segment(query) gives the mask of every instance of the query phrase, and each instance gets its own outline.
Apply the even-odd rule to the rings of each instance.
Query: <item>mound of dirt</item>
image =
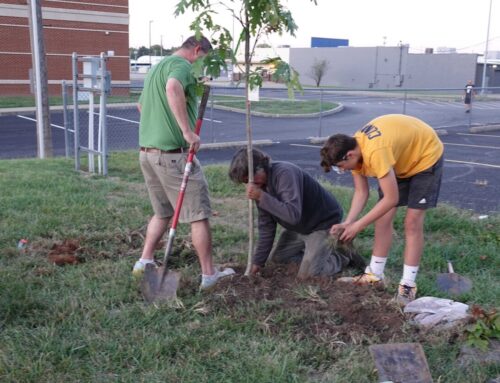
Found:
[[[64,240],[62,243],[54,244],[49,252],[47,256],[50,262],[60,266],[71,264],[73,265],[82,262],[82,258],[78,256],[78,252],[81,248],[78,240],[73,239],[69,240]]]
[[[371,287],[359,286],[338,282],[331,278],[313,278],[303,281],[295,279],[299,268],[295,265],[278,265],[264,268],[262,275],[250,277],[243,276],[244,269],[238,269],[238,274],[219,282],[214,292],[207,297],[208,301],[216,310],[225,312],[235,321],[243,322],[249,317],[260,322],[263,330],[272,333],[279,333],[286,327],[288,332],[291,328],[296,339],[314,338],[333,343],[340,343],[389,342],[402,337],[404,320],[401,310],[391,301],[393,297],[389,292]]]

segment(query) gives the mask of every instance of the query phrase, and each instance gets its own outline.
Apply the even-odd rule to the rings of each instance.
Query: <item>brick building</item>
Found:
[[[49,84],[49,93],[53,95],[61,94],[61,80],[72,80],[71,54],[76,51],[79,55],[98,55],[102,52],[115,54],[108,59],[107,68],[112,72],[112,84],[129,84],[129,57],[128,53],[129,29],[128,0],[42,0],[43,31]],[[0,72],[0,95],[30,95],[30,70],[32,66],[29,21],[29,4],[27,0],[0,0]]]

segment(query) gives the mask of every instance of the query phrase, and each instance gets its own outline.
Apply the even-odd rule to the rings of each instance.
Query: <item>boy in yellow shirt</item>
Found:
[[[408,206],[404,223],[405,233],[404,268],[397,295],[398,302],[403,305],[415,299],[417,289],[415,281],[423,249],[424,241],[423,227],[426,209],[436,206],[440,188],[443,162],[443,146],[433,128],[415,117],[394,114],[380,116],[369,123],[351,137],[343,134],[338,134],[330,137],[321,150],[321,165],[327,173],[333,167],[338,171],[351,170],[354,184],[354,192],[350,210],[344,222],[332,226],[330,234],[338,236],[340,240],[351,241],[357,234],[371,223],[375,223],[375,233],[372,257],[369,265],[361,276],[355,277],[340,278],[339,281],[360,284],[384,284],[384,270],[387,258],[392,242],[393,222],[398,206]],[[369,194],[369,187],[367,177],[377,177],[379,186],[379,201],[368,213],[358,219],[366,204]]]

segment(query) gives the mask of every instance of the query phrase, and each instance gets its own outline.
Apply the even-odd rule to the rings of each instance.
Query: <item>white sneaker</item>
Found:
[[[215,286],[215,285],[219,279],[235,274],[235,271],[231,268],[226,268],[221,271],[218,270],[217,269],[213,275],[202,275],[202,280],[200,286],[200,290],[208,290]]]
[[[141,260],[138,260],[134,265],[132,272],[132,273],[135,278],[142,278],[143,275],[145,271],[146,266],[148,263],[152,263],[155,264],[155,262],[154,261],[148,262],[145,262]]]

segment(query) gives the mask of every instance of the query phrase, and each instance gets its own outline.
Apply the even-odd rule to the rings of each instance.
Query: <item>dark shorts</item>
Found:
[[[471,97],[472,96],[468,95],[466,97],[465,95],[464,102],[466,104],[471,104]]]
[[[397,178],[399,194],[399,201],[397,206],[407,206],[410,208],[423,210],[435,207],[439,196],[444,160],[442,155],[441,158],[431,167],[409,178]],[[379,199],[383,198],[383,193],[379,187]]]

